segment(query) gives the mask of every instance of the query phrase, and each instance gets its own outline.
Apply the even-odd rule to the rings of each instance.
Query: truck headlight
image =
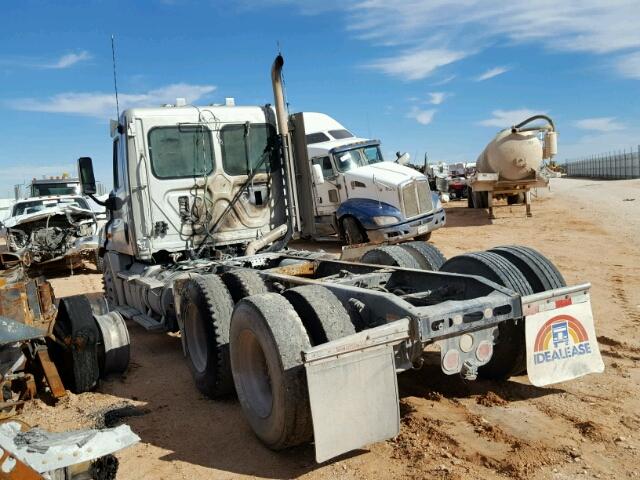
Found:
[[[394,224],[398,222],[397,218],[393,216],[374,216],[373,219],[374,223],[379,226],[390,225]]]

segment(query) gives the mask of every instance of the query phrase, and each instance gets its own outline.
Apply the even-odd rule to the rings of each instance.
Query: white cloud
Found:
[[[617,59],[616,63],[616,67],[618,71],[622,76],[635,79],[640,79],[640,51],[631,54],[622,56]]]
[[[456,77],[456,75],[450,75],[430,85],[435,86],[439,86],[447,84],[454,80]]]
[[[588,118],[579,120],[575,122],[575,126],[580,129],[596,131],[601,132],[609,132],[626,129],[624,125],[620,123],[615,121],[615,117],[598,117],[594,118]]]
[[[417,80],[425,78],[429,76],[438,68],[457,61],[468,55],[461,51],[454,51],[443,48],[441,49],[428,49],[407,51],[397,56],[385,58],[375,61],[367,65],[368,67],[379,70],[387,74],[398,77],[405,80]]]
[[[416,56],[425,50],[447,50],[457,52],[479,51],[496,44],[519,44],[540,45],[550,50],[566,52],[586,52],[596,54],[625,54],[640,55],[640,29],[638,25],[638,0],[537,0],[534,7],[523,0],[508,2],[490,2],[483,0],[344,0],[340,2],[322,2],[323,6],[344,12],[347,28],[359,38],[383,45],[402,45],[406,49],[413,49]],[[420,74],[416,67],[409,68],[391,67],[388,58],[382,58],[381,70],[386,73],[402,76],[408,70],[410,79],[422,79],[441,65],[437,64],[426,70],[428,74]],[[267,4],[291,4],[306,12],[317,2],[309,0],[269,0]],[[623,75],[638,79],[639,68],[621,68],[617,71]],[[255,0],[244,0],[259,5],[264,4]],[[443,64],[451,63],[459,58]]]
[[[435,114],[437,110],[433,109],[422,110],[414,106],[407,115],[409,118],[413,118],[419,123],[423,125],[427,125],[431,123]]]
[[[116,108],[116,103],[114,95],[110,93],[94,92],[81,93],[77,92],[68,92],[55,95],[45,99],[27,98],[19,99],[9,102],[9,106],[16,110],[72,114],[102,118],[113,116]],[[189,102],[195,103],[204,96],[214,91],[217,87],[210,85],[195,85],[183,83],[169,85],[138,94],[119,94],[120,108],[155,106],[174,102],[177,97],[184,97]]]
[[[482,126],[503,128],[507,128],[519,123],[529,117],[539,114],[545,114],[545,111],[537,111],[524,108],[525,109],[507,110],[496,110],[492,111],[492,117],[478,122],[478,124]]]
[[[57,60],[53,63],[48,64],[44,64],[40,67],[51,69],[63,69],[68,68],[82,61],[88,60],[92,58],[89,52],[85,51],[82,51],[78,53],[72,53],[64,55]]]
[[[450,95],[444,92],[430,92],[429,95],[429,103],[434,105],[438,105],[443,103],[445,99]]]
[[[476,82],[484,81],[495,77],[507,72],[511,68],[499,66],[501,67],[496,67],[488,70],[483,73],[474,79]]]

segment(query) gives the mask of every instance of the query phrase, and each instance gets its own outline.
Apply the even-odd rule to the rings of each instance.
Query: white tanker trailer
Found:
[[[488,208],[490,217],[494,219],[493,210],[493,198],[506,198],[509,205],[525,203],[527,216],[531,216],[530,203],[530,188],[548,185],[548,179],[540,174],[543,159],[550,159],[557,154],[557,135],[553,121],[545,115],[536,115],[525,120],[517,125],[499,132],[485,148],[478,158],[476,172],[468,181],[470,192],[468,196],[468,204],[470,208]],[[533,121],[544,120],[546,124],[527,127]]]

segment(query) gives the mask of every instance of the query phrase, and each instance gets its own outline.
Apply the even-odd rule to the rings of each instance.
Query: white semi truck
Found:
[[[479,376],[501,380],[527,371],[532,382],[539,386],[601,370],[588,293],[590,284],[568,286],[550,261],[531,248],[510,246],[454,257],[446,261],[436,249],[423,241],[381,246],[368,251],[360,262],[345,262],[317,253],[287,249],[287,242],[311,231],[315,217],[303,116],[287,115],[281,81],[282,57],[278,55],[271,69],[275,106],[210,106],[206,107],[138,108],[126,110],[112,126],[115,188],[106,203],[110,213],[103,248],[105,294],[114,312],[155,331],[179,331],[187,361],[198,389],[214,399],[236,394],[250,427],[267,447],[278,450],[313,440],[318,462],[396,435],[400,427],[397,373],[422,366],[425,346],[437,345],[443,373],[471,380]],[[96,186],[90,157],[78,160],[83,192],[93,195]],[[547,329],[568,325],[568,319],[581,326],[581,336],[558,337],[559,346],[547,338]],[[549,371],[545,359],[555,362],[555,347],[566,349]],[[565,354],[579,340],[575,356]]]
[[[315,228],[314,237],[338,235],[348,244],[372,243],[377,244],[396,242],[412,238],[419,240],[429,240],[430,232],[445,225],[445,213],[438,195],[430,191],[427,177],[419,172],[401,164],[384,160],[379,141],[356,137],[341,124],[326,114],[304,111],[303,116],[309,159],[311,163]]]

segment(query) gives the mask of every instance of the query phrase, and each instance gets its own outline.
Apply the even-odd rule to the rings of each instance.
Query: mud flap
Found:
[[[399,403],[393,344],[408,336],[408,321],[400,321],[363,332],[315,347],[304,353],[310,403],[312,415],[316,456],[316,461],[321,462],[366,445],[394,437],[399,433],[400,424]]]
[[[542,386],[574,379],[590,373],[600,373],[604,371],[604,365],[598,347],[591,306],[588,294],[573,298],[573,303],[564,306],[560,303],[558,308],[539,312],[526,317],[525,329],[527,354],[527,368],[529,379],[533,385]]]

